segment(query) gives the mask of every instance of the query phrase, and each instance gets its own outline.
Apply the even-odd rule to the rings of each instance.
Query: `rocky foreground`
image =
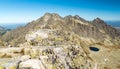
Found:
[[[28,24],[27,26],[19,28],[16,29],[6,33],[5,35],[1,36],[1,43],[3,43],[3,44],[0,49],[0,69],[120,69],[120,42],[120,31],[115,29],[108,25],[98,18],[92,21],[93,22],[86,21],[78,16],[67,16],[63,18],[56,14],[52,14],[48,13],[43,16],[43,17]]]
[[[20,45],[20,47],[12,47],[0,48],[0,69],[37,69],[119,69],[120,67],[120,55],[119,57],[120,50],[120,46],[108,47],[100,43],[96,44],[87,45],[86,43],[90,44],[90,42],[89,40],[84,38],[80,38],[81,40],[86,41],[85,43],[80,45],[72,43],[72,42],[67,41],[62,43],[63,40],[66,40],[61,36],[55,36],[54,31],[49,30],[49,31],[45,29],[46,30],[39,30],[30,34],[26,34],[26,39],[27,41],[23,44]],[[34,39],[39,43],[35,43],[35,41],[29,41]],[[54,42],[56,42],[56,44],[51,44]],[[96,49],[92,49],[89,47],[92,47]],[[66,37],[66,39],[69,39],[69,37]],[[53,37],[50,35],[53,35],[54,33],[54,36]],[[45,41],[45,40],[49,40],[46,42]],[[47,43],[48,41],[50,42],[48,43]],[[53,45],[55,46],[50,46]],[[51,34],[52,32],[53,34]]]

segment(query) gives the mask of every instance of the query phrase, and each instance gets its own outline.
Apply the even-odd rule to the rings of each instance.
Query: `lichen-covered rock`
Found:
[[[39,55],[38,49],[34,48],[30,50],[30,54],[31,58],[37,58]]]
[[[9,69],[17,69],[17,66],[16,65],[12,65],[7,68]]]
[[[30,55],[23,55],[22,57],[21,55],[20,61],[25,61],[31,58]]]
[[[20,68],[26,68],[29,67],[27,68],[40,69],[45,69],[40,60],[36,59],[31,59],[27,60],[23,62],[20,63]]]
[[[0,65],[0,69],[5,69],[3,68],[5,67]]]
[[[26,47],[25,49],[24,47],[24,55],[30,55],[31,48],[30,47]]]

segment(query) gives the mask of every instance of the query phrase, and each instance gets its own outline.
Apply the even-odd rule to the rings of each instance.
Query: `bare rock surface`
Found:
[[[104,21],[99,18],[97,18],[92,21],[87,21],[77,15],[75,16],[70,16],[62,17],[57,14],[53,13],[54,14],[46,13],[44,16],[34,21],[33,21],[24,27],[15,29],[8,32],[0,38],[2,43],[3,43],[3,46],[0,46],[0,69],[120,69],[120,32],[114,28],[113,28],[105,23]]]

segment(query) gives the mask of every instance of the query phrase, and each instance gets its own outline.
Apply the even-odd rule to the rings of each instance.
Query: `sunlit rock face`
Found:
[[[9,32],[2,36],[1,41],[2,42],[4,46],[1,46],[0,51],[0,69],[120,69],[120,62],[119,64],[120,58],[120,54],[119,56],[120,50],[120,32],[105,23],[104,22],[104,21],[99,18],[97,18],[92,21],[87,21],[77,15],[75,16],[70,16],[62,17],[57,14],[53,13],[54,14],[46,13],[44,16],[38,19],[31,22],[24,27],[18,28]]]
[[[48,38],[48,34],[44,31],[46,30],[38,30],[36,31],[30,32],[30,34],[26,34],[26,37],[25,37],[27,41],[35,40],[35,39],[39,38],[43,39]]]
[[[95,44],[94,47],[96,47],[100,50],[98,51],[92,51],[88,48],[90,47],[74,46],[76,45],[70,46],[71,45],[65,46],[67,45],[59,46],[35,46],[30,48],[28,55],[25,55],[24,52],[25,50],[29,51],[26,49],[28,47],[20,47],[20,49],[24,49],[22,54],[22,52],[16,52],[13,48],[13,52],[7,52],[6,55],[2,55],[1,59],[0,60],[0,66],[6,68],[10,69],[10,67],[14,67],[14,69],[21,68],[25,68],[46,69],[46,68],[51,69],[57,69],[61,68],[68,69],[74,68],[73,69],[77,68],[79,69],[83,68],[94,69],[101,69],[108,68],[119,69],[119,64],[120,58],[119,60],[119,55],[118,55],[120,51],[119,49],[112,48],[102,47],[99,45]],[[10,57],[5,57],[8,56],[14,56],[12,55],[16,55],[18,56]],[[10,49],[9,47],[8,51]],[[32,51],[31,53],[29,52]]]

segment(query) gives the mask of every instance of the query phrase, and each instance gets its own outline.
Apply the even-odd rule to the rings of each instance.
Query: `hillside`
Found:
[[[119,52],[120,54],[120,31],[108,25],[102,20],[99,18],[97,18],[92,21],[88,21],[82,18],[77,15],[73,16],[69,15],[69,16],[62,17],[55,13],[46,13],[45,15],[40,18],[29,23],[26,26],[15,29],[7,32],[2,36],[1,37],[1,41],[2,41],[6,44],[2,44],[5,46],[1,46],[0,51],[0,67],[2,68],[15,69],[119,69],[120,67],[119,59],[120,57]]]
[[[55,30],[53,29],[61,30],[59,31],[64,33],[64,31],[70,32],[71,34],[71,32],[81,37],[88,38],[92,38],[100,42],[105,40],[106,39],[111,39],[113,40],[120,37],[120,31],[119,31],[112,27],[108,25],[102,20],[98,18],[97,18],[92,21],[87,21],[84,19],[78,16],[79,15],[74,16],[68,15],[70,16],[62,17],[57,14],[53,13],[54,14],[46,13],[44,16],[38,19],[27,24],[26,26],[18,28],[8,32],[4,35],[3,35],[1,39],[4,41],[11,43],[11,45],[16,46],[17,44],[25,42],[25,35],[31,31],[39,29],[50,29]]]
[[[0,26],[0,35],[2,35],[6,32],[5,28],[4,28]]]

